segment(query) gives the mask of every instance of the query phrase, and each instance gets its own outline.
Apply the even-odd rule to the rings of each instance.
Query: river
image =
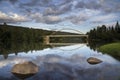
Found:
[[[19,80],[18,78],[14,76],[11,72],[11,69],[15,64],[26,61],[31,61],[39,66],[39,72],[35,75],[31,77],[26,79],[27,80],[120,80],[120,61],[117,60],[111,56],[107,54],[104,54],[100,52],[95,51],[91,49],[86,45],[88,44],[74,44],[70,45],[66,45],[62,46],[63,45],[58,46],[54,45],[51,47],[47,47],[43,49],[39,50],[33,50],[17,52],[17,56],[15,52],[13,52],[8,54],[6,60],[4,57],[1,52],[0,57],[0,80]],[[87,62],[87,59],[90,57],[95,57],[103,61],[104,62],[94,65],[92,65]]]

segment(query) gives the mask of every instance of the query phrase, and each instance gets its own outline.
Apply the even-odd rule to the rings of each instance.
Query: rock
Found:
[[[21,79],[24,79],[30,77],[34,75],[38,72],[38,66],[30,61],[22,63],[21,63],[14,65],[11,71],[15,76]]]
[[[91,57],[87,59],[87,62],[90,64],[97,64],[103,62],[101,60],[93,57]]]

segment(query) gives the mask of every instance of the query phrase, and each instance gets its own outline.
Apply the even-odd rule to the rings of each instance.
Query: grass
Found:
[[[120,60],[120,42],[115,42],[117,43],[112,43],[101,46],[98,48],[98,52],[99,51],[103,53],[106,53],[110,55],[119,60]]]

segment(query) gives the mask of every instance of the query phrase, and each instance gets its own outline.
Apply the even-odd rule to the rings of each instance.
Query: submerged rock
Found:
[[[11,71],[15,76],[21,79],[23,79],[28,78],[34,75],[38,72],[38,66],[30,61],[22,63],[21,63],[14,65]]]
[[[103,62],[101,60],[93,57],[91,57],[87,59],[87,62],[90,64],[97,64]]]

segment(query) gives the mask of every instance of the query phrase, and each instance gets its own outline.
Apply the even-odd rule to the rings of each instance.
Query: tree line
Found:
[[[28,53],[29,51],[33,52],[31,51],[38,50],[43,50],[45,48],[52,48],[52,47],[48,45],[44,45],[38,42],[37,43],[33,42],[22,42],[20,43],[16,42],[10,41],[4,44],[1,44],[0,47],[0,55],[3,55],[5,59],[7,58],[9,54],[11,54],[15,53],[16,56],[19,52],[23,52]]]
[[[104,43],[113,42],[120,41],[120,26],[118,22],[114,25],[116,26],[112,26],[106,27],[106,25],[98,26],[98,27],[91,30],[87,33],[89,36],[89,41],[92,42],[99,42],[97,41],[102,42],[106,42]]]
[[[10,41],[19,42],[27,41],[28,42],[34,41],[34,42],[38,41],[42,41],[41,35],[42,36],[43,34],[47,34],[46,35],[51,33],[49,31],[45,31],[41,29],[40,30],[38,29],[28,28],[16,26],[7,25],[3,24],[5,25],[0,25],[0,41],[1,43],[5,43]]]
[[[73,33],[64,32],[58,31],[52,31],[40,29],[36,29],[24,27],[19,26],[7,25],[5,22],[4,24],[0,24],[0,45],[2,43],[6,43],[11,41],[16,42],[22,42],[20,43],[25,42],[39,42],[43,43],[43,37],[46,35],[52,35],[50,34],[54,35],[59,34],[65,35],[63,34],[75,34]]]

